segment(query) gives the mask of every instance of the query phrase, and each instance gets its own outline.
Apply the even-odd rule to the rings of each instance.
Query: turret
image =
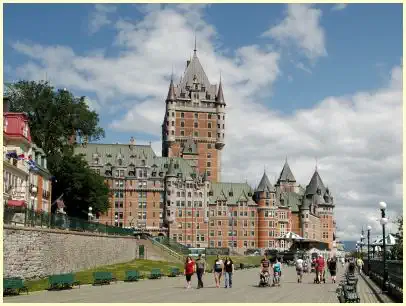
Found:
[[[175,183],[177,179],[177,178],[174,167],[173,160],[174,159],[170,159],[170,164],[169,162],[168,170],[165,177],[166,203],[165,202],[166,212],[166,219],[169,223],[173,223],[175,220],[176,205],[175,207],[176,193]]]
[[[215,100],[216,100],[217,121],[216,138],[216,148],[220,150],[224,147],[225,143],[224,137],[225,129],[225,109],[226,105],[225,103],[221,80],[220,80],[218,92]]]
[[[171,76],[171,80],[170,84],[166,101],[166,112],[165,119],[164,121],[166,134],[165,135],[165,140],[169,142],[173,142],[175,141],[176,121],[176,111],[175,113],[176,97],[175,88],[174,86],[173,79]]]

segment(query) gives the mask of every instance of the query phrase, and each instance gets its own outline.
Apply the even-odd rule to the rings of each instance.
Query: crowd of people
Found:
[[[304,273],[314,272],[315,276],[314,283],[320,284],[326,282],[326,269],[330,273],[332,283],[336,283],[337,270],[340,262],[344,268],[344,258],[339,259],[333,255],[326,260],[320,253],[317,257],[310,259],[310,257],[302,258],[297,258],[295,263],[297,275],[297,282],[302,283]],[[232,288],[234,268],[234,263],[230,256],[226,256],[223,260],[218,254],[212,266],[216,288],[220,288],[223,276],[224,276],[224,288]],[[272,275],[272,286],[280,286],[280,281],[282,274],[282,267],[281,260],[276,257],[271,261],[265,254],[260,264],[260,285],[271,285],[270,280]],[[186,283],[185,288],[190,289],[192,276],[196,273],[198,282],[197,289],[204,288],[203,278],[207,269],[207,262],[200,254],[196,260],[189,256],[185,259],[184,274],[186,278]],[[361,271],[363,263],[357,261],[357,265]]]

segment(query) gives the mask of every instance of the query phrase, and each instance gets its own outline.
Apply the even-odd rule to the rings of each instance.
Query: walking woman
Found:
[[[186,284],[185,288],[187,289],[191,288],[191,279],[193,274],[194,274],[196,266],[195,267],[195,263],[190,256],[187,256],[185,263],[184,272],[185,277],[186,275]]]
[[[328,269],[329,269],[333,284],[334,283],[336,282],[337,262],[336,257],[333,257],[329,260],[328,265]]]
[[[232,277],[234,270],[234,265],[232,260],[229,256],[227,257],[226,258],[224,263],[225,281],[225,288],[232,288]]]
[[[220,288],[221,277],[223,272],[224,265],[222,260],[220,258],[218,254],[217,257],[214,263],[213,270],[215,279],[216,287],[216,288]]]

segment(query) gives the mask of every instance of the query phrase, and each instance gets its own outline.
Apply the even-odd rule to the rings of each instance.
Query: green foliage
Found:
[[[109,203],[108,198],[109,191],[102,178],[90,169],[82,157],[74,156],[73,144],[69,141],[72,135],[92,141],[97,140],[104,136],[104,130],[98,126],[99,117],[96,112],[89,110],[84,97],[77,98],[67,90],[56,90],[47,82],[22,81],[8,86],[8,94],[10,102],[10,111],[28,113],[32,141],[45,152],[48,162],[48,168],[57,180],[53,185],[53,195],[54,199],[63,193],[67,212],[71,215],[83,217],[87,217],[88,207],[92,205],[94,213],[107,211]]]
[[[397,240],[395,245],[393,246],[391,251],[393,259],[403,259],[403,216],[402,216],[397,219],[398,229],[398,231],[395,236],[397,237]]]

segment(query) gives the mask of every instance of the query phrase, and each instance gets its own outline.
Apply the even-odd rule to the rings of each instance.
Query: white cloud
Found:
[[[52,81],[55,86],[94,93],[103,116],[110,116],[113,109],[121,115],[110,122],[110,128],[121,131],[150,133],[152,139],[159,137],[165,109],[165,101],[173,64],[177,81],[185,68],[185,61],[190,57],[194,42],[194,29],[197,29],[198,45],[198,55],[212,84],[218,82],[221,69],[227,106],[226,131],[226,145],[223,151],[223,181],[244,181],[246,177],[251,185],[259,183],[265,164],[270,178],[279,176],[286,154],[297,181],[303,185],[307,185],[314,170],[316,156],[320,175],[335,197],[337,224],[342,232],[340,239],[352,239],[359,235],[360,227],[369,224],[379,230],[377,203],[383,199],[390,205],[387,212],[402,213],[402,66],[395,67],[387,75],[387,85],[374,91],[349,93],[340,97],[327,97],[309,109],[296,111],[293,115],[282,115],[266,107],[261,101],[272,93],[274,83],[282,74],[279,65],[281,55],[272,48],[262,48],[257,45],[242,46],[229,55],[225,55],[214,26],[207,23],[204,14],[204,7],[168,5],[164,8],[146,10],[144,18],[136,21],[121,20],[115,23],[117,34],[115,44],[123,51],[116,57],[107,57],[103,54],[77,55],[70,47],[30,45],[18,42],[13,45],[15,50],[28,56],[30,61],[16,68],[20,77],[32,79],[43,78],[45,70],[53,77]],[[311,31],[287,36],[285,39],[296,38],[302,48],[312,56],[325,55],[324,34],[319,25],[320,11],[308,6],[289,6],[287,21],[282,22],[280,27],[295,28],[299,20],[308,19],[302,27]],[[159,141],[153,141],[153,148],[160,154],[161,145]],[[310,47],[310,41],[316,41],[315,48]],[[318,33],[318,39],[314,39],[314,33]]]
[[[334,5],[332,8],[333,11],[337,11],[345,9],[345,8],[349,5],[344,3],[341,3]]]
[[[302,51],[309,59],[313,60],[319,57],[328,55],[325,46],[325,38],[324,29],[320,26],[320,20],[322,15],[322,11],[313,7],[311,4],[288,4],[287,9],[286,16],[282,22],[272,27],[261,35],[267,37],[271,37],[284,44],[291,43],[299,47]]]
[[[96,4],[95,7],[94,11],[92,11],[89,17],[89,26],[88,24],[90,34],[94,34],[100,30],[103,27],[112,23],[113,22],[109,19],[109,15],[115,12],[116,12],[116,8],[114,5],[108,4]]]

